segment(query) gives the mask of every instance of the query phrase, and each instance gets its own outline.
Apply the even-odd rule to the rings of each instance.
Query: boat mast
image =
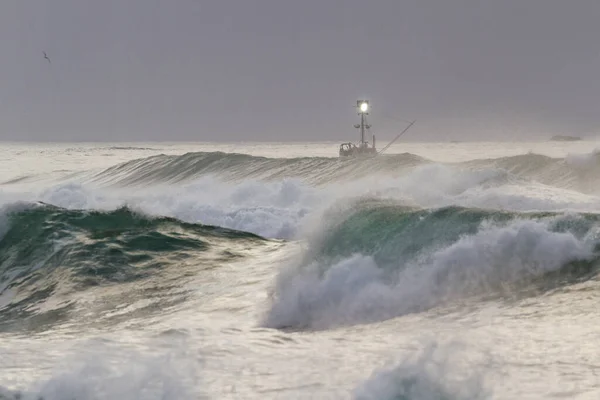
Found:
[[[365,140],[364,139],[364,113],[361,113],[361,129],[360,127],[361,135],[361,141],[360,139],[361,146],[364,145]]]
[[[358,113],[361,117],[361,121],[360,125],[355,125],[355,128],[360,128],[360,143],[359,147],[365,147],[369,145],[365,141],[365,128],[368,129],[370,128],[366,120],[366,117],[369,113],[369,100],[357,100],[357,107]]]

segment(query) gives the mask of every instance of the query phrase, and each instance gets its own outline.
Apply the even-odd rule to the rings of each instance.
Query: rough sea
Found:
[[[200,143],[64,144],[1,144],[0,149],[0,400],[209,399],[345,399],[368,400],[600,399],[600,156],[593,141],[547,143],[399,143],[377,158],[338,159],[338,143],[204,144]]]

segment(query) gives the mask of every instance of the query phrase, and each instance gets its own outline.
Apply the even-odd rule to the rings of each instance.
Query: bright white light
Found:
[[[361,112],[366,112],[368,109],[368,103],[364,102],[360,104],[360,108]]]

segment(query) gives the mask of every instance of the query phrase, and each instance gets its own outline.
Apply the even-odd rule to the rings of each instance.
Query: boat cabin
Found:
[[[367,143],[362,146],[358,146],[353,143],[349,142],[347,143],[341,143],[339,150],[339,156],[342,157],[355,156],[363,154],[376,154],[377,152],[374,147],[369,147]]]

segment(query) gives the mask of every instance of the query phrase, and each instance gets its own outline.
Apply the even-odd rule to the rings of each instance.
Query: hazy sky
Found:
[[[356,140],[354,104],[359,97],[369,98],[373,104],[372,128],[384,141],[405,126],[391,118],[419,120],[407,140],[491,139],[500,135],[506,138],[532,138],[540,134],[600,134],[600,1],[596,0],[297,0],[1,0],[0,5],[0,140],[140,141],[147,140],[249,141],[264,140]],[[46,50],[52,63],[42,57]]]

